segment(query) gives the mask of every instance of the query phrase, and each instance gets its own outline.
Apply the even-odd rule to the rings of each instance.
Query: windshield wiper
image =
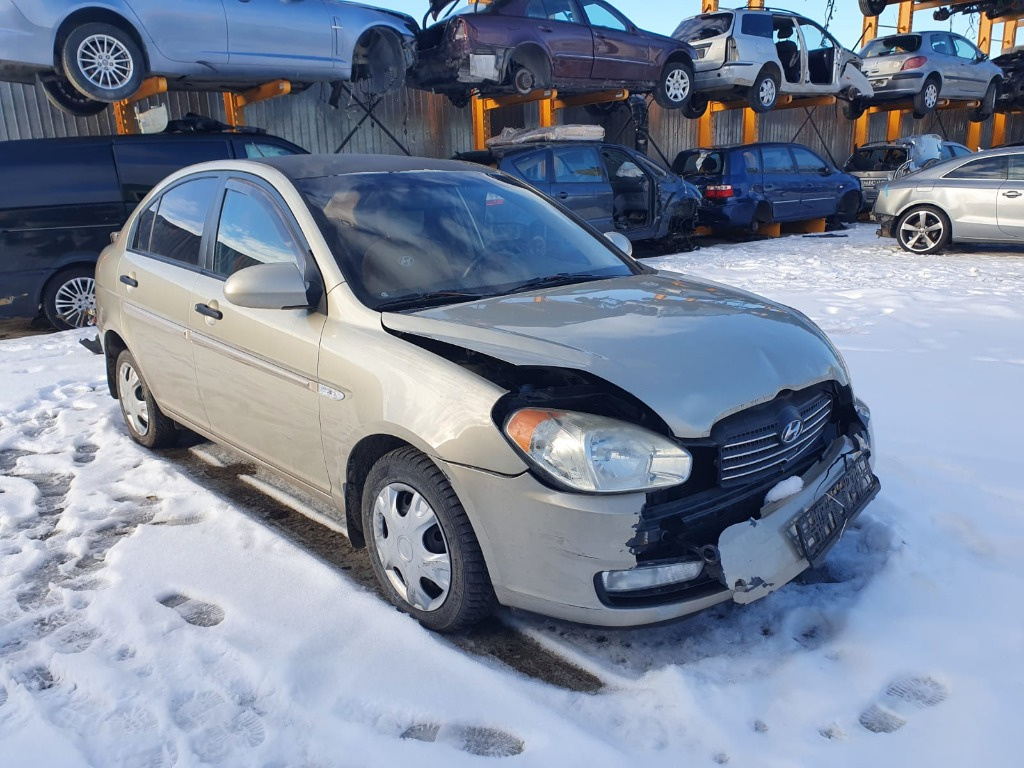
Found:
[[[625,275],[600,275],[584,273],[568,273],[564,272],[533,279],[520,283],[509,289],[493,294],[497,295],[507,295],[534,289],[552,287],[596,280],[602,280]]]
[[[432,306],[473,301],[485,298],[492,294],[473,293],[447,290],[443,291],[424,292],[411,294],[380,303],[376,307],[376,311],[393,311],[412,308],[424,308]]]

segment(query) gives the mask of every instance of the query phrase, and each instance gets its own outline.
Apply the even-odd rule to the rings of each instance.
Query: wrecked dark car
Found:
[[[410,75],[410,86],[445,94],[457,105],[465,105],[474,90],[484,95],[508,93],[526,94],[538,89],[556,88],[564,92],[585,92],[625,88],[637,93],[651,93],[663,108],[684,108],[693,96],[693,63],[696,53],[687,43],[644,31],[604,0],[495,0],[489,3],[471,2],[458,8],[458,0],[432,0],[422,31],[417,36],[419,63]],[[440,22],[426,26],[431,17]]]
[[[628,626],[666,621],[727,600],[749,603],[780,588],[824,556],[880,488],[872,469],[871,414],[854,393],[845,362],[821,330],[799,312],[743,291],[642,265],[612,244],[629,242],[585,226],[515,177],[471,163],[388,156],[326,155],[205,163],[173,174],[146,197],[97,264],[98,319],[110,393],[119,400],[129,437],[148,448],[169,444],[179,425],[231,446],[335,507],[315,517],[366,549],[383,592],[396,606],[436,631],[459,631],[483,619],[497,603],[588,624]]]
[[[495,143],[487,150],[462,153],[456,157],[497,168],[523,180],[573,212],[602,232],[618,231],[633,242],[658,241],[669,247],[687,248],[696,224],[700,194],[695,186],[661,167],[644,155],[625,146],[599,141],[553,141],[536,140],[519,143]]]

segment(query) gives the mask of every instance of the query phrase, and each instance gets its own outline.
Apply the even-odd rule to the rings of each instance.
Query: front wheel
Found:
[[[968,118],[973,122],[982,122],[990,117],[995,110],[996,103],[999,96],[999,86],[997,81],[993,80],[989,84],[979,106],[971,111]]]
[[[134,441],[148,448],[160,448],[171,444],[175,437],[174,422],[163,414],[144,380],[132,355],[128,350],[122,350],[116,361],[116,391],[124,419],[130,435]]]
[[[693,71],[691,66],[684,62],[671,62],[665,66],[660,79],[654,91],[654,100],[660,106],[667,109],[679,109],[685,107],[692,98],[693,90]]]
[[[691,97],[689,102],[680,109],[681,114],[688,119],[698,119],[705,114],[709,106],[709,99],[705,96],[700,94],[696,94]]]
[[[74,87],[87,97],[104,102],[116,102],[130,97],[139,89],[145,76],[145,65],[142,51],[129,33],[122,29],[106,23],[93,22],[84,24],[72,30],[63,43],[62,60],[65,75]]]
[[[472,526],[458,497],[440,469],[427,456],[407,446],[382,457],[370,471],[362,492],[362,521],[371,561],[376,577],[388,599],[400,610],[411,615],[427,628],[441,632],[456,632],[476,624],[492,611],[496,601],[487,568]]]
[[[747,96],[748,104],[752,110],[758,113],[765,113],[773,109],[777,102],[778,96],[779,80],[771,71],[762,71],[753,85],[749,88]]]
[[[918,254],[932,254],[946,246],[950,242],[951,229],[948,217],[939,209],[928,206],[919,206],[910,209],[899,217],[896,226],[896,237],[901,247],[910,252]]]
[[[843,101],[841,107],[844,117],[848,120],[856,120],[863,116],[866,109],[866,105],[863,99],[858,92],[855,90],[849,94],[848,100]]]
[[[44,313],[51,324],[59,330],[85,327],[93,324],[95,307],[95,287],[94,268],[85,266],[71,268],[59,273],[48,282],[44,290],[42,301]]]

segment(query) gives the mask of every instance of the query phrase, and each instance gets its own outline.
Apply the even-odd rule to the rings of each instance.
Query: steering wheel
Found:
[[[522,256],[514,251],[506,249],[486,252],[480,254],[471,260],[460,276],[464,280],[473,277],[481,278],[483,283],[492,282],[506,282],[528,276],[527,272],[522,263]],[[489,272],[491,277],[496,279],[486,279]]]

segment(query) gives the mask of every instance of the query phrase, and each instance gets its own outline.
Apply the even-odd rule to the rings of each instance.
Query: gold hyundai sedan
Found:
[[[431,629],[456,632],[480,620],[499,603],[588,624],[624,627],[668,620],[729,599],[745,604],[770,593],[821,560],[880,487],[872,469],[870,412],[853,394],[847,368],[823,333],[798,312],[748,293],[640,265],[619,233],[603,235],[524,184],[498,171],[463,162],[344,154],[207,163],[173,174],[147,196],[97,264],[98,319],[111,394],[119,400],[130,436],[147,447],[167,445],[183,427],[229,446],[333,504],[337,515],[325,522],[368,550],[378,580],[392,602]]]

